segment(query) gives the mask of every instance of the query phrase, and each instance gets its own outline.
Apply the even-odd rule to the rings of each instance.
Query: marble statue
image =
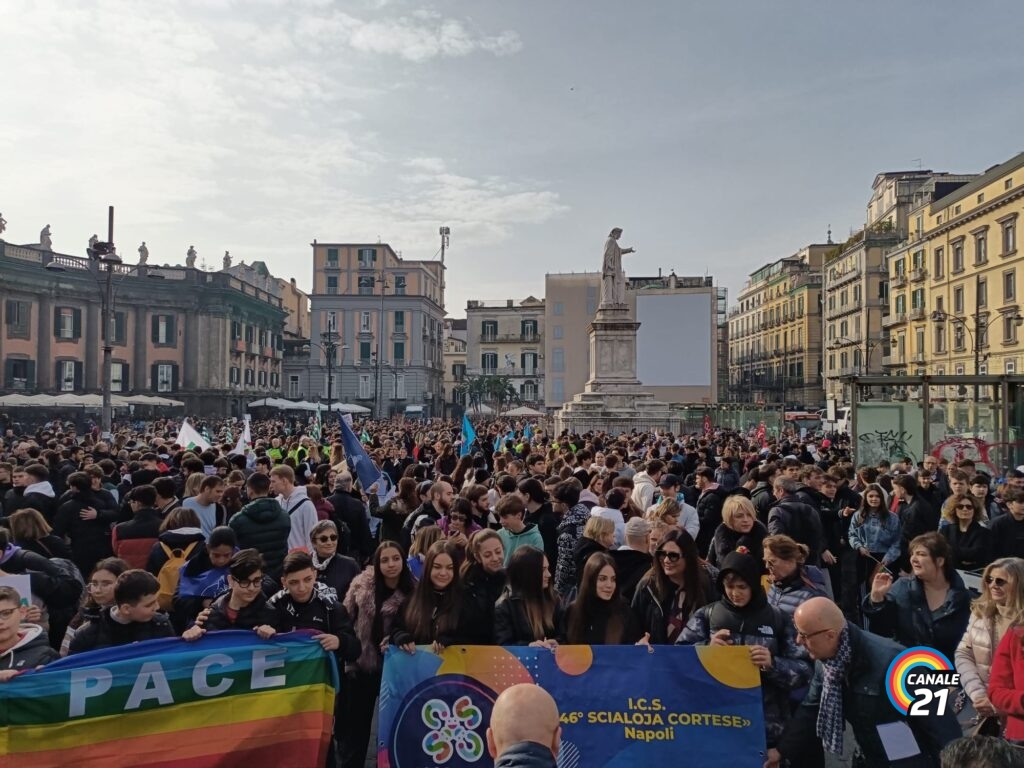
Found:
[[[186,255],[186,267],[190,268],[194,268],[197,256],[197,253],[193,245],[190,245]]]
[[[139,264],[144,265],[147,263],[149,252],[147,247],[145,241],[143,241],[138,249],[139,257]]]
[[[94,233],[88,240],[88,248],[93,250],[98,242],[98,235]]]
[[[3,217],[1,212],[0,214],[0,234],[2,234],[5,230],[6,228],[7,222]]]
[[[45,250],[52,250],[52,241],[50,225],[48,224],[41,230],[40,237],[40,245]]]
[[[232,261],[229,251],[226,250],[223,259],[223,269],[226,270],[230,269]]]
[[[624,249],[620,248],[617,242],[621,236],[622,228],[614,228],[610,232],[605,244],[602,269],[602,281],[599,308],[626,305],[625,295],[626,279],[625,274],[622,269],[622,255],[634,253],[635,249],[631,247]]]

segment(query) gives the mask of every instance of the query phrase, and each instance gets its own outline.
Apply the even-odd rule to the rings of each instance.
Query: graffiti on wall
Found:
[[[857,459],[859,463],[875,466],[882,460],[893,462],[897,461],[906,456],[916,462],[916,456],[909,446],[914,437],[906,430],[875,430],[858,435]]]
[[[981,438],[955,436],[942,441],[934,446],[930,454],[937,458],[948,460],[952,465],[964,460],[970,460],[974,462],[977,470],[984,472],[994,477],[1002,476],[1005,470],[1011,466],[1015,456],[1019,451],[1023,442],[989,442]]]

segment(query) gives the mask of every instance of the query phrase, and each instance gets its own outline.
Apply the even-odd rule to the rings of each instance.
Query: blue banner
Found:
[[[469,454],[473,444],[477,438],[475,431],[469,420],[468,416],[464,414],[463,417],[460,449],[459,453],[460,457]]]
[[[494,764],[487,752],[485,736],[494,702],[503,689],[519,683],[535,683],[549,692],[558,704],[562,730],[560,766],[582,768],[633,768],[646,765],[675,765],[685,753],[687,765],[713,765],[728,757],[729,768],[762,768],[766,746],[759,673],[750,661],[747,647],[657,646],[653,650],[632,646],[561,646],[554,650],[525,647],[458,646],[447,649],[439,656],[422,647],[413,655],[390,648],[386,657],[380,695],[378,765],[387,768],[419,768],[443,765],[447,768],[486,768]]]

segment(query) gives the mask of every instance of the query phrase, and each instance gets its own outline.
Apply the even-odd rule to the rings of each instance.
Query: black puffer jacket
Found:
[[[236,531],[238,549],[255,548],[262,554],[266,573],[275,577],[279,575],[283,560],[288,550],[288,540],[291,528],[291,521],[289,515],[275,498],[265,497],[256,499],[243,507],[229,522],[229,526]]]
[[[495,605],[504,590],[506,581],[504,570],[493,574],[488,572],[478,565],[473,565],[464,577],[462,603],[459,618],[459,634],[462,642],[473,645],[495,645]]]
[[[741,547],[745,547],[754,558],[761,558],[763,551],[763,541],[768,535],[766,527],[759,521],[755,519],[753,528],[746,534],[738,532],[722,523],[716,531],[709,550],[707,559],[710,564],[717,567],[724,561],[727,556]]]
[[[537,640],[554,639],[564,620],[560,603],[555,601],[553,620],[553,625],[546,628],[545,637],[536,637],[528,618],[522,598],[516,594],[506,591],[498,601],[494,610],[495,644],[503,646],[513,645],[525,646]]]

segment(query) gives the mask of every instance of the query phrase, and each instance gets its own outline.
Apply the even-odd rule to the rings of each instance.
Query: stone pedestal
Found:
[[[627,305],[600,308],[589,328],[590,358],[589,378],[582,393],[578,394],[555,415],[556,434],[566,429],[571,432],[603,431],[614,434],[622,432],[664,430],[679,432],[680,420],[664,402],[656,401],[651,393],[643,391],[636,374],[637,362],[636,342],[639,325],[630,315]]]

